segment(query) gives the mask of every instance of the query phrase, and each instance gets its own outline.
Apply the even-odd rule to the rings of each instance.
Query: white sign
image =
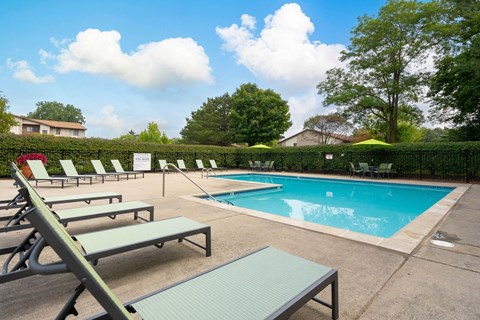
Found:
[[[133,167],[134,171],[151,171],[151,154],[149,153],[134,153],[134,158]]]
[[[333,154],[326,154],[325,157],[328,161],[329,160],[333,159]]]

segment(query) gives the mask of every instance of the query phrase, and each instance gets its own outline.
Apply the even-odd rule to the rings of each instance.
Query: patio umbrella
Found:
[[[391,144],[381,141],[374,139],[370,139],[368,140],[367,140],[352,144],[355,146],[366,145],[374,146],[376,145],[381,146],[392,146]]]
[[[270,149],[272,148],[268,146],[263,144],[256,144],[258,145],[251,146],[248,148],[263,149]]]

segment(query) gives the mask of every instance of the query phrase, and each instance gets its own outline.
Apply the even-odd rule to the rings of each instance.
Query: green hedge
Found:
[[[296,147],[278,147],[271,149],[257,149],[193,145],[165,145],[93,138],[84,139],[56,137],[45,135],[22,136],[10,134],[0,134],[0,175],[9,176],[8,164],[21,154],[35,152],[45,153],[49,160],[48,171],[53,174],[60,174],[61,170],[58,159],[72,159],[80,173],[94,172],[89,159],[100,159],[108,167],[111,159],[119,159],[126,170],[133,169],[133,153],[152,153],[152,168],[158,168],[158,159],[164,159],[175,164],[177,159],[183,159],[188,167],[195,167],[195,159],[202,159],[207,166],[209,159],[215,159],[218,165],[234,168],[248,168],[248,161],[275,161],[275,170],[344,174],[348,173],[349,163],[367,162],[374,165],[384,162],[392,162],[398,175],[407,177],[426,178],[437,178],[447,180],[457,179],[475,180],[480,178],[480,142],[396,144],[392,147],[366,146],[353,146],[349,144]]]

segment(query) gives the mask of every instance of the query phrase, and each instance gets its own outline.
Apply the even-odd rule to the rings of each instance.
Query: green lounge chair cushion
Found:
[[[124,202],[93,206],[74,208],[70,209],[56,210],[54,212],[60,220],[65,222],[71,220],[85,219],[88,217],[103,216],[111,214],[112,215],[116,214],[120,211],[139,211],[146,210],[153,207],[150,205],[141,201],[130,201],[128,202]]]
[[[57,196],[53,196],[43,197],[45,203],[48,204],[62,203],[80,201],[86,201],[102,199],[106,199],[119,198],[120,194],[113,192],[101,192],[97,193],[90,193],[73,195]]]
[[[210,320],[265,319],[296,297],[333,269],[329,268],[290,254],[271,248],[267,248],[260,251],[213,270],[200,276],[172,287],[132,304],[143,319],[158,319],[159,314],[164,319],[174,320],[201,319]]]
[[[208,226],[189,219],[184,217],[178,217],[174,218],[168,219],[153,222],[99,231],[101,232],[93,232],[76,235],[75,238],[81,243],[82,247],[87,255],[94,254],[119,248],[123,248],[127,246],[133,246],[154,240],[171,236],[175,236],[181,233],[185,233],[199,229],[208,228]]]

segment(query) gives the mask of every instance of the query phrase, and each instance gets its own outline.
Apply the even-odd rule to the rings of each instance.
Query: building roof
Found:
[[[316,133],[320,135],[324,134],[329,136],[343,141],[350,142],[353,140],[353,137],[344,135],[334,134],[326,134],[316,130],[310,129],[305,129],[289,137],[283,139],[279,141],[279,143],[283,142],[301,134],[307,131],[310,131]]]
[[[23,119],[52,127],[57,128],[72,129],[83,130],[87,130],[87,128],[80,123],[69,122],[63,121],[46,120],[40,119],[33,119],[22,116],[16,116]]]

